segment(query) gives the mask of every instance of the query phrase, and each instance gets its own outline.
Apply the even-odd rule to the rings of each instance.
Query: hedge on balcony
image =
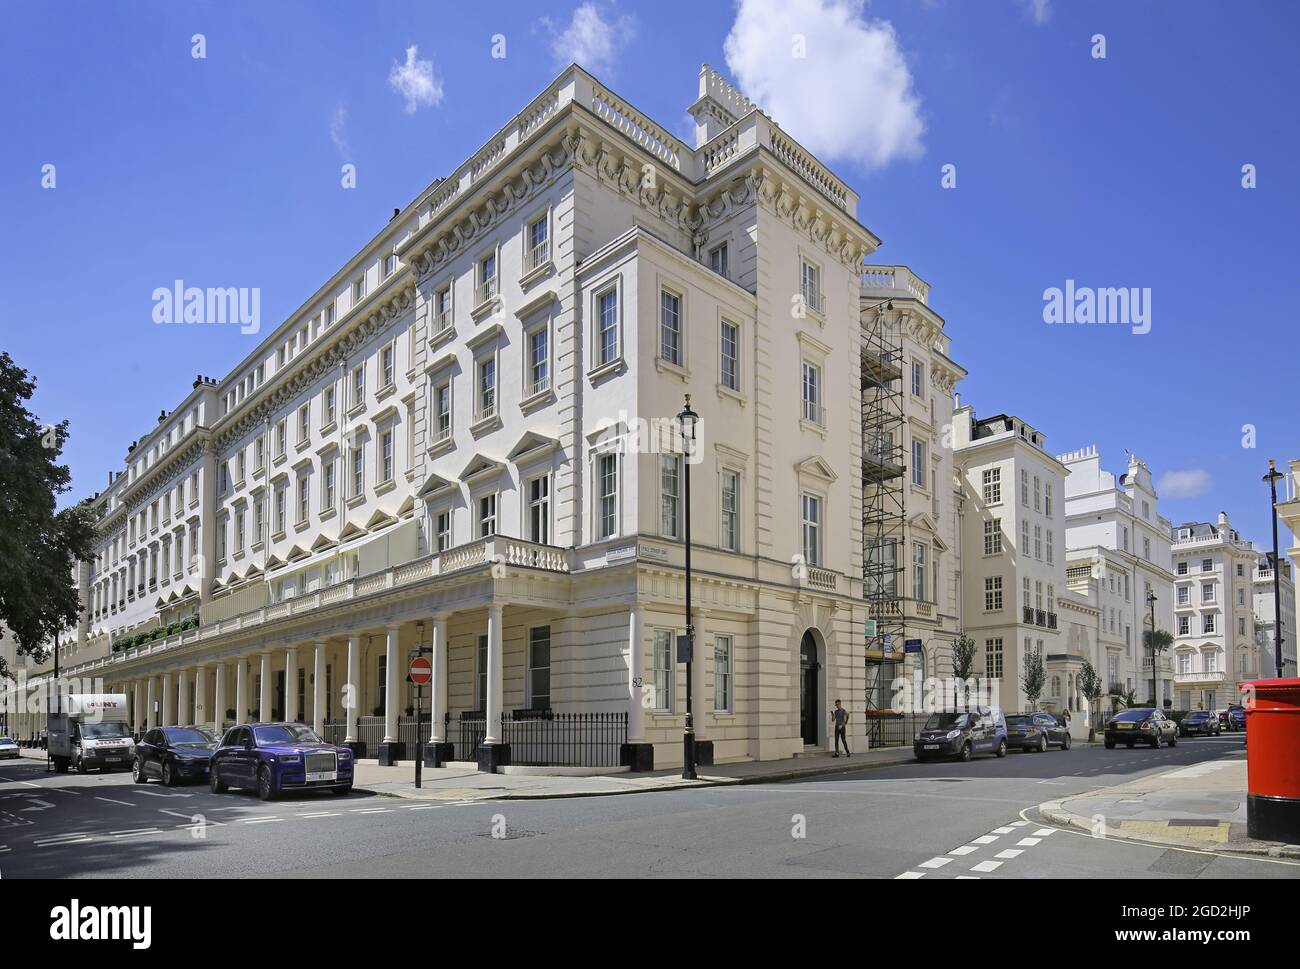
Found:
[[[160,626],[143,632],[125,635],[113,640],[111,647],[112,652],[118,652],[173,635],[179,632],[198,627],[200,618],[196,615],[192,615],[181,620],[170,624],[165,627]]]

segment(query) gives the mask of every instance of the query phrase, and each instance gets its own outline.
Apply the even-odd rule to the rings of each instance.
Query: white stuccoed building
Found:
[[[1065,482],[1067,568],[1072,571],[1085,565],[1096,584],[1101,636],[1106,646],[1103,664],[1095,667],[1111,697],[1134,689],[1140,703],[1150,698],[1152,677],[1151,657],[1145,646],[1145,631],[1151,628],[1151,594],[1154,598],[1156,628],[1172,633],[1174,604],[1171,523],[1160,514],[1150,467],[1130,451],[1127,469],[1118,476],[1104,469],[1098,448],[1089,446],[1058,456],[1069,472]],[[1173,702],[1173,661],[1168,650],[1156,658],[1156,684],[1159,703]]]
[[[704,755],[720,760],[781,758],[826,746],[832,700],[859,710],[863,693],[861,357],[864,258],[880,243],[858,220],[857,195],[711,69],[700,71],[695,144],[688,146],[577,66],[567,69],[457,169],[419,194],[225,376],[196,378],[190,392],[128,449],[125,467],[96,499],[105,541],[86,571],[86,634],[63,667],[129,694],[136,726],[298,718],[386,760],[410,754],[417,733],[405,670],[417,645],[433,651],[432,739],[438,759],[477,760],[485,767],[556,760],[538,745],[568,729],[578,766],[680,764],[687,681],[673,644],[683,630],[685,471],[671,427],[687,393],[700,420],[691,469],[695,628],[693,708]],[[928,354],[946,351],[941,325],[922,304],[911,311]],[[908,524],[950,546],[951,504]],[[960,372],[941,361],[923,379],[930,399]],[[941,496],[947,480],[941,459],[927,468]],[[955,589],[955,552],[940,587]]]
[[[1278,586],[1280,609],[1275,611],[1273,567],[1268,553],[1261,553],[1257,559],[1253,575],[1253,599],[1255,656],[1239,655],[1239,679],[1275,677],[1277,672],[1275,630],[1279,612],[1282,628],[1282,675],[1287,678],[1297,676],[1296,629],[1296,599],[1292,563],[1284,559],[1279,565]]]
[[[1219,709],[1238,701],[1238,683],[1260,677],[1260,650],[1256,647],[1254,597],[1257,550],[1234,529],[1226,512],[1220,512],[1216,522],[1185,522],[1173,530],[1174,612],[1174,679],[1179,709]]]
[[[1010,712],[1029,708],[1022,684],[1025,656],[1033,650],[1044,656],[1050,690],[1051,676],[1071,664],[1053,657],[1064,657],[1058,598],[1066,589],[1064,482],[1068,469],[1047,450],[1043,433],[1017,417],[1001,414],[980,420],[968,404],[955,411],[953,440],[957,465],[965,495],[961,549],[964,629],[979,647],[974,674],[997,683],[1002,706]]]

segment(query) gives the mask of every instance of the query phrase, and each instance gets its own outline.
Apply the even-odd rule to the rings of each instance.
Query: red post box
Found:
[[[1300,843],[1300,678],[1258,679],[1247,684],[1245,692],[1254,694],[1245,701],[1248,781],[1247,818],[1250,838],[1288,843]]]

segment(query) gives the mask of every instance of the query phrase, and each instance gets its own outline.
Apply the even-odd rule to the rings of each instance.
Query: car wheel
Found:
[[[920,763],[925,763],[929,759],[920,755],[915,755],[915,760]]]
[[[1040,753],[1046,752],[1048,747],[1046,736],[1042,735],[1035,750]]]
[[[959,760],[963,762],[969,762],[972,757],[971,743],[966,742],[961,749],[959,756]]]
[[[210,791],[215,794],[224,794],[228,789],[227,785],[220,779],[218,767],[215,764],[210,767],[209,782]]]
[[[144,771],[143,765],[140,759],[136,758],[133,762],[131,770],[134,782],[138,784],[143,784],[147,783],[147,777]]]
[[[1115,747],[1115,743],[1109,740],[1105,740],[1104,745],[1105,749],[1109,750],[1113,750]]]
[[[266,766],[262,766],[258,773],[257,791],[260,799],[264,801],[269,801],[274,799],[277,793],[275,789],[274,781],[270,771]]]
[[[1063,741],[1062,746],[1062,751],[1070,750],[1072,743],[1072,737],[1068,734],[1066,734]]]
[[[75,757],[74,769],[77,774],[83,775],[87,773],[87,769],[84,763],[83,757],[79,754]]]
[[[1008,746],[1005,739],[999,741],[996,753],[997,758],[1004,758],[1007,756]]]
[[[163,786],[171,787],[175,785],[176,781],[172,762],[165,762],[163,766],[161,774],[161,778]]]
[[[1169,747],[1176,747],[1177,741],[1177,737],[1172,735],[1169,739]]]
[[[1131,750],[1132,750],[1134,746],[1134,742],[1130,742],[1132,741],[1126,743],[1126,749]]]
[[[349,783],[345,786],[333,789],[333,793],[338,796],[342,796],[350,794],[352,791],[353,787],[352,783]]]

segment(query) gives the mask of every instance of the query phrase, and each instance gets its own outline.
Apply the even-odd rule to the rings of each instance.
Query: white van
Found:
[[[130,769],[134,759],[135,749],[128,722],[127,696],[123,694],[70,694],[58,698],[59,712],[48,714],[48,755],[58,773],[65,773],[71,765],[79,774],[91,769]]]

